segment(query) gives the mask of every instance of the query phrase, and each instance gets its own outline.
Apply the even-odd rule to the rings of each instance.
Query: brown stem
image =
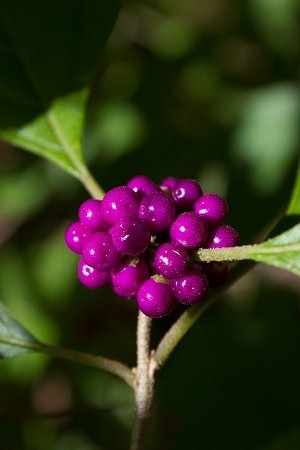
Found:
[[[150,370],[150,340],[151,320],[141,312],[139,312],[137,330],[137,368],[136,377],[137,383],[135,391],[135,415],[130,450],[146,450],[147,444],[147,437],[150,421],[153,396],[154,379],[153,374],[153,370]]]

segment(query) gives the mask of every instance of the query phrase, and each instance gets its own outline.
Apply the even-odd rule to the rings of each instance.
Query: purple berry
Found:
[[[95,289],[104,286],[109,283],[111,278],[110,276],[110,272],[106,271],[101,272],[87,264],[84,260],[81,259],[78,264],[78,277],[81,283],[87,287],[91,289]]]
[[[72,222],[68,227],[65,234],[65,242],[68,248],[73,252],[80,254],[82,253],[82,249],[84,244],[90,237],[92,233],[92,231],[88,228],[83,225],[79,222]]]
[[[179,277],[174,279],[170,281],[170,285],[173,293],[176,299],[181,303],[187,305],[191,305],[197,302],[203,298],[207,294],[209,287],[208,281],[206,277],[203,273],[197,273],[192,271],[188,271]]]
[[[81,223],[89,228],[94,231],[107,231],[108,225],[103,218],[101,212],[101,208],[102,200],[89,199],[82,203],[79,209],[79,219]]]
[[[100,271],[108,270],[116,267],[120,260],[121,255],[118,252],[114,246],[110,234],[105,232],[95,232],[90,238],[83,246],[82,255],[83,259],[87,264]]]
[[[194,204],[197,199],[202,195],[202,191],[200,186],[196,180],[188,179],[183,179],[178,181],[178,182],[173,189],[172,194],[177,206],[181,210],[185,211],[189,210],[193,210]]]
[[[130,179],[128,183],[127,182],[127,186],[134,190],[136,192],[143,186],[147,184],[153,185],[151,184],[153,184],[152,180],[148,177],[144,175],[137,175]]]
[[[160,246],[156,251],[153,262],[153,266],[155,271],[166,278],[171,279],[179,276],[183,274],[187,267],[189,261],[189,257],[187,251],[181,246],[177,244],[173,243],[165,243]]]
[[[184,212],[178,216],[171,226],[170,231],[170,235],[173,242],[180,244],[187,248],[192,249],[196,248],[202,245],[206,241],[209,232],[207,222],[197,214],[193,212]]]
[[[163,179],[160,185],[161,188],[164,189],[173,190],[178,182],[179,180],[177,178],[171,177],[167,177]]]
[[[239,236],[236,230],[230,226],[226,225],[220,225],[212,230],[206,243],[206,248],[218,248],[233,247],[239,245]]]
[[[173,308],[175,304],[175,300],[170,287],[166,282],[160,281],[158,277],[154,276],[143,283],[140,288],[137,295],[137,304],[139,309],[147,316],[154,318],[161,317],[167,315]]]
[[[159,186],[156,184],[152,182],[151,183],[147,183],[141,186],[138,190],[138,195],[139,193],[140,198],[142,198],[147,195],[151,194],[155,192],[162,192]]]
[[[191,305],[202,299],[206,294],[210,285],[215,286],[225,281],[228,273],[228,265],[223,262],[205,263],[201,261],[189,261],[189,251],[199,247],[210,248],[219,248],[239,245],[239,235],[232,227],[222,224],[226,217],[228,210],[226,200],[216,194],[203,194],[200,186],[196,180],[166,177],[158,187],[148,176],[139,175],[130,179],[126,186],[119,186],[109,191],[102,200],[88,199],[79,208],[79,221],[71,224],[66,231],[65,241],[70,250],[83,256],[78,265],[78,278],[86,286],[92,289],[103,286],[111,282],[115,293],[129,299],[136,296],[138,308],[148,317],[161,317],[169,313],[176,303],[176,299],[186,305]],[[125,260],[122,255],[128,255]]]
[[[228,212],[228,208],[226,200],[220,196],[216,194],[205,194],[198,199],[195,203],[194,207],[194,211],[202,217],[206,219],[210,226],[213,227],[223,222],[226,217]]]
[[[154,192],[143,197],[140,204],[139,211],[139,217],[145,221],[149,226],[152,231],[159,232],[169,228],[175,217],[176,209],[174,201],[166,194],[162,192]]]
[[[205,274],[211,286],[216,286],[221,284],[227,279],[229,271],[227,263],[222,261],[223,262],[216,262],[204,263],[203,267],[203,271]]]
[[[111,274],[113,287],[116,294],[129,299],[135,297],[141,284],[149,277],[149,266],[143,259],[136,260],[128,261],[119,266],[117,269],[113,270]]]
[[[101,208],[103,217],[105,221],[111,225],[113,225],[123,219],[129,217],[137,217],[139,206],[139,196],[130,188],[126,186],[120,186],[114,188],[106,193],[103,199]]]
[[[112,237],[113,243],[116,249],[121,253],[133,256],[141,255],[147,248],[150,242],[151,236],[149,228],[147,224],[143,221],[137,218],[130,218],[129,217],[115,224],[109,231]]]

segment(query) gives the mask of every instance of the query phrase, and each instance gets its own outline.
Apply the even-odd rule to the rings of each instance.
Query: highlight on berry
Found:
[[[214,193],[204,193],[196,180],[167,177],[158,185],[145,175],[139,175],[130,179],[126,186],[118,186],[107,192],[102,200],[90,199],[83,202],[79,209],[78,220],[70,224],[66,231],[65,242],[69,249],[81,256],[78,265],[78,277],[81,283],[91,289],[99,288],[111,283],[116,294],[127,299],[137,298],[137,307],[148,317],[162,317],[169,313],[178,302],[189,306],[200,301],[206,296],[209,288],[226,281],[228,266],[223,262],[206,263],[193,261],[191,254],[198,248],[221,248],[239,245],[239,237],[237,231],[229,225],[224,224],[228,213],[228,207],[225,199]]]

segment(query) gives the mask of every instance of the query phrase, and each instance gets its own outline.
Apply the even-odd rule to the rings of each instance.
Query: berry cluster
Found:
[[[136,176],[130,180],[126,186],[115,187],[107,193],[102,200],[89,199],[82,204],[79,210],[78,221],[74,222],[66,229],[65,241],[70,250],[81,255],[78,267],[78,278],[88,288],[99,288],[111,282],[114,290],[117,294],[128,299],[137,297],[138,308],[149,317],[160,317],[169,313],[177,301],[186,305],[191,305],[201,300],[207,293],[209,287],[223,282],[227,274],[227,266],[223,263],[204,263],[192,261],[191,254],[196,248],[219,248],[239,245],[238,233],[231,227],[223,224],[227,214],[227,202],[217,194],[203,194],[200,186],[195,180],[167,177],[159,186],[146,176]]]

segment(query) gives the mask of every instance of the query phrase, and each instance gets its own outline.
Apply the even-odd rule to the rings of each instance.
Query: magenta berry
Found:
[[[155,271],[166,278],[171,279],[179,276],[183,274],[186,269],[188,265],[189,257],[187,251],[180,245],[173,243],[165,243],[158,247],[155,254],[153,262],[153,266]]]
[[[150,231],[146,222],[137,218],[127,218],[115,224],[109,231],[112,237],[112,240],[115,247],[120,253],[133,256],[140,255],[146,250],[149,245],[151,237]]]
[[[239,245],[239,236],[236,230],[230,226],[226,225],[220,225],[212,230],[206,243],[206,248],[218,248],[233,247]]]
[[[147,280],[142,284],[138,292],[137,297],[137,304],[139,309],[147,316],[152,318],[156,318],[164,316],[168,314],[173,308],[175,304],[175,299],[172,293],[170,286],[166,282],[158,280],[158,276]]]
[[[205,194],[198,199],[195,203],[194,207],[194,211],[202,217],[206,219],[210,226],[213,227],[223,222],[226,217],[228,212],[228,208],[226,200],[220,196],[216,194]]]
[[[170,285],[173,293],[176,299],[181,303],[187,305],[191,305],[199,301],[206,296],[209,288],[209,284],[206,276],[202,273],[197,273],[192,271],[188,271],[181,276],[170,281]]]
[[[78,253],[76,254],[81,254],[83,246],[86,241],[91,235],[92,234],[91,230],[83,225],[79,222],[72,222],[68,227],[65,234],[65,242],[68,248],[73,252]]]
[[[90,289],[94,289],[102,287],[106,285],[110,282],[111,278],[109,271],[105,271],[101,272],[87,264],[84,260],[81,259],[78,264],[78,277],[80,282]]]
[[[179,180],[177,178],[171,177],[167,177],[163,179],[160,185],[160,186],[163,190],[166,189],[170,190],[172,191],[175,187]]]
[[[149,266],[144,260],[140,259],[125,262],[116,269],[112,271],[111,275],[113,288],[115,292],[119,295],[128,299],[135,297],[141,284],[149,277]]]
[[[178,216],[171,226],[170,231],[170,236],[173,242],[180,244],[189,249],[193,249],[201,246],[206,240],[209,232],[207,222],[197,214],[193,212],[184,212]]]
[[[148,177],[144,175],[137,175],[130,179],[128,183],[127,182],[127,186],[134,190],[136,192],[143,186],[149,184],[149,185],[153,185],[153,184],[152,180]]]
[[[174,201],[166,194],[160,191],[161,192],[154,192],[143,197],[140,204],[139,211],[139,217],[145,221],[149,226],[152,231],[159,232],[169,228],[175,217],[176,209]]]
[[[231,227],[222,223],[226,218],[228,209],[226,201],[217,194],[204,194],[196,180],[166,177],[159,186],[145,175],[139,175],[130,179],[126,186],[115,187],[104,196],[103,200],[89,199],[82,203],[79,209],[79,221],[71,223],[65,234],[65,241],[70,250],[81,255],[78,267],[78,278],[86,287],[94,289],[111,283],[115,293],[127,299],[137,297],[137,306],[148,317],[161,317],[169,313],[178,301],[185,305],[191,305],[201,300],[207,293],[209,286],[216,286],[225,281],[228,273],[228,265],[224,262],[215,262],[207,263],[195,260],[196,248],[219,248],[239,245],[238,233]]]
[[[101,208],[103,217],[105,221],[111,225],[113,225],[123,219],[130,217],[136,217],[138,213],[139,205],[139,198],[136,192],[133,191],[130,187],[124,186],[120,186],[113,189],[106,193],[103,199]]]
[[[95,232],[87,241],[84,245],[82,251],[82,256],[84,261],[89,265],[98,270],[103,271],[111,269],[116,267],[120,260],[120,255],[114,246],[110,234],[105,232]]]
[[[141,186],[138,190],[138,195],[139,193],[140,198],[142,198],[147,195],[151,194],[155,192],[162,192],[159,186],[156,184],[152,182],[151,183],[147,183]]]
[[[183,211],[192,210],[195,202],[202,194],[202,190],[200,186],[196,180],[188,179],[183,179],[178,181],[178,182],[173,189],[172,194],[178,208],[178,209]]]
[[[102,204],[101,200],[89,199],[82,203],[79,209],[79,219],[81,223],[89,228],[94,231],[107,231],[108,225],[103,218],[101,211],[101,204]]]

